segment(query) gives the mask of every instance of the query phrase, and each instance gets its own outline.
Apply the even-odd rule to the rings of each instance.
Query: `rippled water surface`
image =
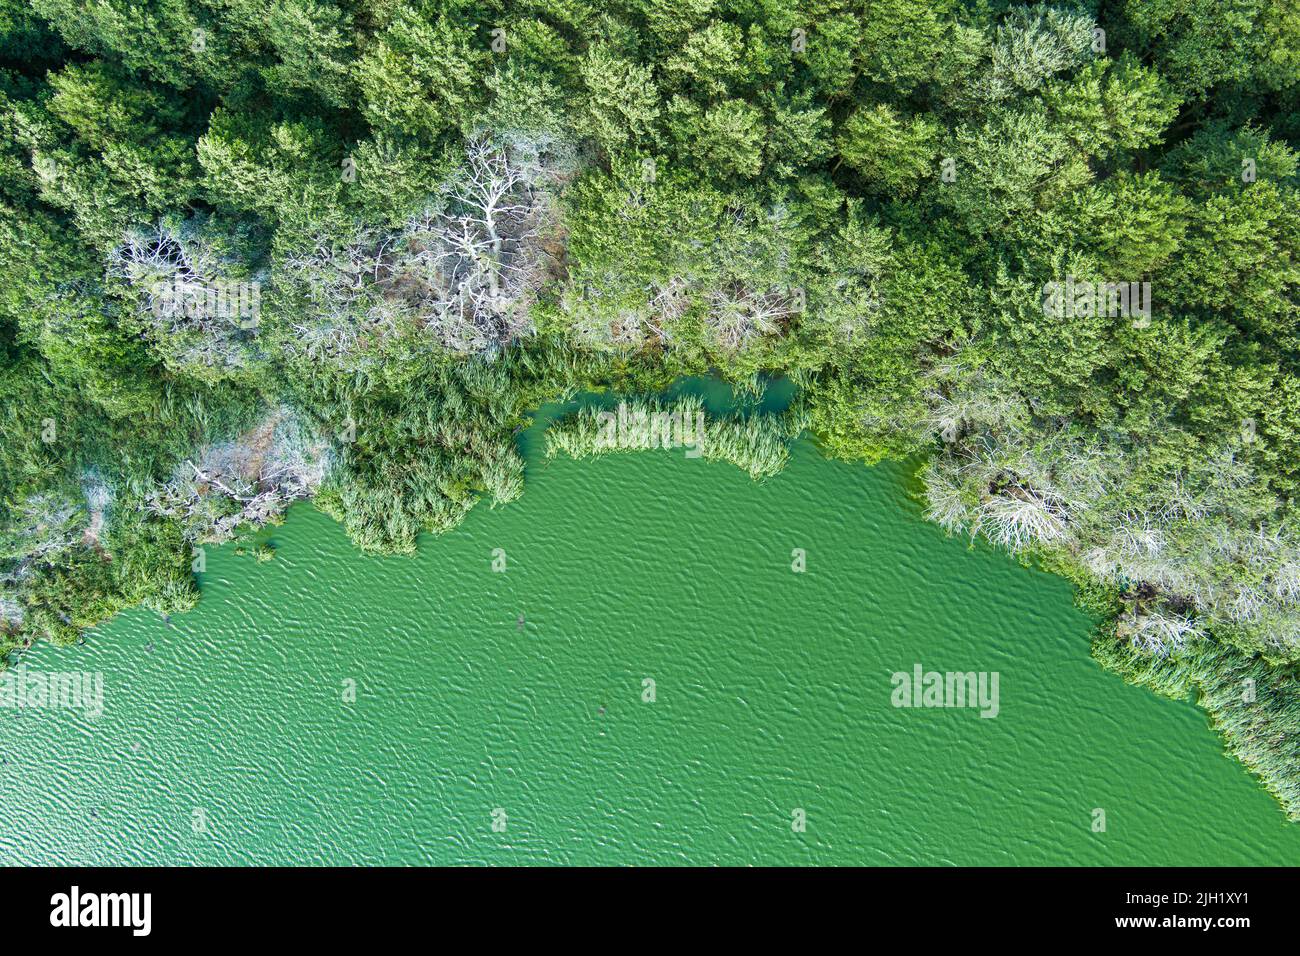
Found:
[[[75,711],[0,711],[0,799],[10,817],[0,836],[0,863],[258,863],[1179,864],[1300,863],[1300,831],[1222,747],[1194,705],[1164,701],[1101,671],[1088,655],[1089,620],[1072,606],[1069,585],[991,550],[948,538],[922,519],[902,468],[831,463],[802,441],[785,473],[758,485],[734,468],[665,451],[581,461],[539,459],[533,435],[526,494],[506,508],[479,507],[459,530],[422,540],[417,558],[369,558],[354,550],[336,524],[306,504],[260,535],[278,550],[265,565],[229,546],[209,551],[200,607],[167,623],[139,608],[100,628],[81,649],[37,648],[23,660],[29,669],[102,671],[106,711],[95,721]],[[999,672],[1000,714],[992,720],[969,709],[894,709],[890,675],[919,663],[927,670]],[[791,572],[792,549],[806,550],[807,572]],[[1091,832],[1094,807],[1106,811],[1107,832]],[[506,572],[492,571],[494,549],[505,550]],[[791,828],[796,808],[807,814],[804,833]]]

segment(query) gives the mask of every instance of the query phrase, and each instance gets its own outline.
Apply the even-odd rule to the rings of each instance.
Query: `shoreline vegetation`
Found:
[[[807,416],[799,406],[780,413],[767,413],[712,415],[705,412],[702,398],[688,395],[666,402],[654,397],[622,399],[616,409],[588,406],[549,424],[545,432],[546,456],[551,459],[561,452],[577,460],[611,452],[679,448],[689,457],[728,462],[743,470],[755,481],[780,473],[789,459],[789,444],[803,432]]]
[[[480,499],[505,506],[525,490],[516,437],[529,410],[586,392],[626,396],[624,411],[584,407],[551,427],[545,454],[589,455],[666,445],[735,464],[759,480],[781,470],[795,435],[810,434],[824,455],[862,463],[919,458],[928,518],[1069,578],[1099,623],[1093,656],[1130,682],[1176,698],[1195,693],[1229,748],[1300,822],[1300,528],[1292,503],[1300,484],[1300,31],[1290,0],[1246,0],[1229,16],[1208,0],[1031,5],[928,0],[662,3],[254,0],[184,4],[0,0],[0,667],[39,639],[65,644],[128,606],[171,614],[194,605],[205,549],[279,520],[291,503],[311,498],[367,553],[412,554],[419,534],[452,529]],[[714,373],[744,396],[734,412],[708,416],[695,398],[662,398],[674,381]],[[790,410],[764,413],[755,401],[773,376],[798,387]]]

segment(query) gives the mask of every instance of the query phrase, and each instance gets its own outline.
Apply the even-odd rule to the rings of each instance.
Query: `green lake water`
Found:
[[[493,510],[481,505],[457,531],[421,540],[417,558],[369,558],[353,549],[337,525],[307,504],[292,508],[284,525],[258,533],[278,554],[264,565],[228,546],[209,550],[200,606],[170,622],[139,608],[95,631],[84,648],[37,647],[22,659],[30,670],[103,672],[105,711],[94,721],[76,710],[0,710],[1,863],[10,864],[1300,864],[1300,834],[1251,775],[1229,758],[1197,707],[1159,699],[1104,672],[1088,657],[1090,621],[1072,605],[1070,585],[983,546],[972,548],[924,521],[904,468],[829,462],[801,441],[784,473],[757,485],[732,466],[687,458],[682,451],[621,454],[583,462],[541,459],[536,431],[525,436],[529,485],[519,502]],[[973,709],[895,709],[890,676],[920,663],[926,670],[998,672],[1000,714],[985,720]],[[1092,833],[1093,808],[1106,811],[1106,832]],[[806,572],[790,570],[794,548],[806,551]],[[505,550],[506,571],[493,572],[493,549]],[[807,817],[802,833],[791,827],[796,808]],[[643,701],[645,678],[654,680],[654,701]]]

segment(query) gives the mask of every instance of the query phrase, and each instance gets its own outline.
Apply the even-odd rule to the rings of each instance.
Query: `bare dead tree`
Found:
[[[392,271],[396,237],[365,227],[358,227],[345,243],[338,243],[326,233],[317,233],[311,247],[286,256],[284,267],[303,291],[307,302],[307,313],[293,323],[294,339],[287,344],[289,349],[313,359],[328,358],[339,359],[356,351],[367,336],[381,333],[396,324],[397,316],[378,295],[376,284]]]
[[[706,323],[718,345],[728,351],[738,351],[757,338],[776,334],[780,331],[784,322],[798,313],[795,296],[783,290],[757,291],[734,283],[710,291],[706,297],[709,306]]]
[[[305,433],[293,413],[280,408],[258,426],[233,441],[207,447],[195,460],[184,460],[168,481],[154,488],[146,499],[149,511],[178,520],[191,540],[218,543],[234,537],[243,525],[260,526],[277,518],[290,504],[313,494],[323,479],[327,463],[326,443]]]
[[[424,336],[440,349],[459,354],[482,354],[532,333],[530,309],[545,276],[545,257],[539,240],[554,211],[544,185],[545,170],[525,152],[496,147],[483,137],[469,141],[465,165],[445,184],[439,196],[408,218],[400,229],[387,231],[361,226],[345,243],[321,234],[309,248],[287,258],[286,270],[305,292],[309,313],[293,325],[297,340],[290,347],[310,356],[345,357],[361,349],[367,339],[401,329]]]
[[[260,282],[237,282],[228,277],[232,263],[222,260],[200,235],[184,235],[170,224],[160,223],[151,228],[131,230],[108,256],[107,275],[135,290],[139,297],[138,315],[151,339],[168,348],[179,361],[210,366],[241,367],[249,363],[249,352],[246,331],[257,324],[260,311]]]
[[[538,169],[479,139],[469,143],[466,168],[449,186],[446,207],[437,211],[427,210],[407,222],[403,238],[412,254],[396,273],[395,281],[414,294],[414,305],[421,324],[444,348],[463,353],[478,353],[528,334],[532,328],[527,311],[543,277],[543,263],[538,243],[539,227],[549,210],[548,198],[537,188]]]

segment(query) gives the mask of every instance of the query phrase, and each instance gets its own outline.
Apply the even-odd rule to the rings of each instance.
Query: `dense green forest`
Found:
[[[165,613],[192,606],[204,548],[278,519],[292,501],[311,497],[370,552],[410,553],[420,532],[452,528],[479,499],[506,504],[524,490],[515,436],[529,408],[588,389],[643,396],[641,412],[668,414],[652,397],[682,375],[716,374],[753,397],[776,375],[799,386],[796,407],[776,420],[746,415],[705,425],[705,451],[764,477],[779,469],[793,436],[810,433],[827,456],[920,461],[929,516],[954,533],[985,537],[1072,580],[1100,622],[1094,656],[1135,683],[1178,697],[1196,693],[1229,746],[1300,821],[1300,524],[1290,502],[1300,488],[1300,8],[1291,0],[1115,0],[1062,6],[943,0],[371,0],[0,0],[0,655],[11,658],[38,638],[71,643],[88,626],[140,602]],[[551,449],[581,456],[598,449],[600,421],[580,415],[556,427]]]

